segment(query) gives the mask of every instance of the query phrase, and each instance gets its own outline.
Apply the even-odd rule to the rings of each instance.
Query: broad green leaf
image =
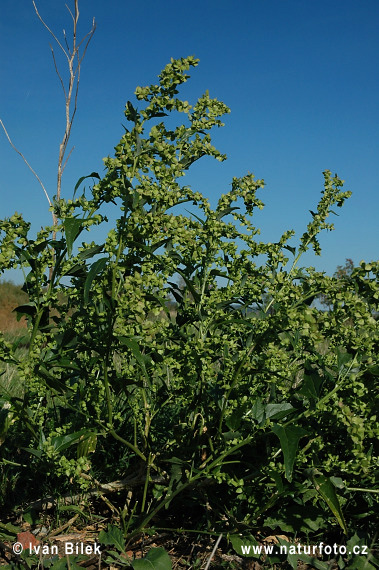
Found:
[[[301,438],[308,434],[302,427],[290,425],[285,427],[275,423],[272,427],[273,433],[279,438],[284,458],[285,470],[285,476],[289,482],[292,480],[292,473],[299,442]]]
[[[299,554],[301,555],[297,555],[297,559],[309,565],[310,568],[314,568],[317,570],[330,570],[330,564],[317,559],[317,558],[309,556],[305,554]],[[297,569],[297,566],[293,567]]]
[[[231,543],[233,548],[238,555],[247,558],[251,558],[260,559],[260,553],[255,548],[259,548],[259,544],[255,538],[251,535],[244,536],[237,534],[229,535],[229,539]]]
[[[35,368],[36,373],[40,379],[45,381],[46,385],[52,390],[54,390],[60,393],[64,393],[68,390],[72,389],[63,382],[55,375],[50,373],[45,366],[41,365]]]
[[[299,391],[299,393],[303,395],[307,398],[311,406],[314,410],[315,404],[319,398],[321,386],[323,382],[323,379],[316,375],[304,375],[303,381]]]
[[[281,403],[279,404],[267,404],[265,408],[265,415],[267,419],[278,419],[282,418],[286,416],[290,413],[296,409],[289,403]]]
[[[170,559],[167,553],[164,548],[152,548],[148,553],[145,558],[132,561],[132,566],[134,570],[172,570],[172,564]]]
[[[310,477],[317,491],[326,503],[334,515],[338,523],[342,529],[345,534],[347,534],[347,529],[340,503],[333,483],[330,478],[324,476],[314,469],[309,471]]]
[[[231,415],[226,420],[226,424],[230,429],[231,430],[235,431],[240,428],[242,418],[245,414],[246,412],[243,405],[239,407],[234,409]]]
[[[22,529],[11,524],[12,523],[7,523],[5,524],[0,522],[0,537],[5,540],[12,540],[14,541],[18,533],[22,532]]]
[[[85,517],[86,519],[90,518],[90,515],[87,514],[83,509],[83,508],[76,505],[60,505],[60,511],[71,512],[78,513]]]
[[[377,569],[379,565],[379,561],[377,559],[376,562],[377,562],[375,566],[370,562],[368,557],[366,556],[355,556],[352,561],[346,569],[347,570],[375,570]]]
[[[67,254],[70,258],[72,254],[73,244],[75,240],[79,234],[82,228],[83,220],[78,218],[73,217],[71,218],[66,218],[63,223],[65,232],[67,248]]]
[[[64,271],[62,271],[62,276],[74,276],[78,277],[80,276],[84,277],[85,273],[86,273],[85,266],[79,263],[74,263],[73,265],[69,267]]]
[[[337,362],[338,372],[341,374],[346,364],[352,360],[352,355],[347,352],[343,347],[338,347],[337,350]]]
[[[54,562],[52,566],[51,567],[50,566],[51,570],[67,570],[67,559],[66,557],[62,557]],[[73,568],[72,563],[70,560],[70,568]]]
[[[78,558],[78,556],[74,554],[74,555],[69,556],[65,557],[59,559],[54,562],[53,566],[51,566],[51,570],[82,570],[83,568],[84,567],[76,563],[78,562],[76,561],[80,560],[80,554]]]
[[[254,403],[252,407],[249,415],[261,425],[265,419],[265,406],[263,403],[261,398],[257,398]]]
[[[79,431],[61,436],[57,436],[51,439],[51,443],[56,451],[61,452],[63,451],[75,443],[76,443],[85,436],[89,437],[95,435],[86,428]]]
[[[14,309],[13,312],[17,313],[17,316],[18,320],[23,315],[35,316],[37,310],[36,306],[34,302],[30,302],[19,306]]]
[[[125,548],[125,540],[121,529],[116,526],[112,525],[108,525],[107,531],[103,530],[99,533],[98,539],[101,544],[113,546],[117,548],[120,552],[124,552]]]
[[[89,300],[89,294],[92,283],[97,274],[101,272],[105,267],[108,260],[106,257],[103,257],[93,263],[88,273],[84,286],[84,302],[87,304]]]

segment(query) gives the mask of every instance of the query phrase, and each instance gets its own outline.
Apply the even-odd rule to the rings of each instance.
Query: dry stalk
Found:
[[[90,31],[79,41],[77,37],[77,29],[79,17],[79,0],[74,0],[74,15],[66,3],[66,7],[73,21],[72,43],[71,48],[68,43],[65,30],[63,30],[64,40],[64,46],[39,13],[35,1],[33,0],[34,9],[37,16],[43,25],[49,32],[67,59],[69,77],[67,87],[58,68],[53,47],[50,45],[55,69],[63,90],[65,101],[65,129],[63,137],[59,147],[57,174],[57,182],[56,199],[59,201],[61,197],[62,176],[70,156],[72,152],[73,148],[66,154],[74,119],[76,114],[80,79],[81,67],[84,58],[89,44],[94,34],[96,27],[95,19],[93,19]],[[19,151],[13,143],[2,120],[0,118],[0,124],[3,129],[8,141],[12,147],[23,159],[26,164],[40,184],[51,208],[53,204],[43,183],[38,175],[28,162],[23,153]],[[53,210],[52,215],[54,228],[58,225],[58,219],[56,214]],[[52,238],[56,239],[56,233],[54,230]],[[83,45],[82,53],[79,51]]]
[[[33,5],[37,16],[43,25],[49,32],[63,53],[67,60],[69,75],[67,88],[58,67],[53,47],[50,43],[50,46],[55,70],[61,84],[65,100],[65,129],[63,137],[59,147],[57,178],[57,187],[56,198],[60,201],[61,194],[62,176],[73,149],[71,149],[66,158],[66,153],[77,108],[78,95],[79,89],[81,66],[89,44],[94,34],[96,27],[95,19],[93,19],[91,30],[79,41],[77,37],[77,28],[79,17],[79,0],[75,0],[74,5],[74,15],[66,3],[66,7],[73,21],[72,43],[71,48],[67,41],[65,29],[63,31],[65,48],[55,34],[40,15],[37,8],[35,1],[33,0]],[[80,48],[84,44],[83,54],[80,54]]]
[[[31,166],[21,151],[19,151],[12,141],[4,124],[2,120],[0,118],[0,124],[3,129],[7,139],[10,144],[15,151],[19,154],[38,181],[41,186],[48,201],[50,208],[52,205],[52,203],[45,187],[39,176]],[[55,226],[57,222],[54,212],[53,213],[53,220]]]

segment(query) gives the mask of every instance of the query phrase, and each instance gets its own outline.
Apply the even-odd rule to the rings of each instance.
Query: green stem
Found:
[[[218,466],[220,462],[223,463],[226,457],[252,441],[254,436],[250,436],[245,439],[220,455],[220,456],[212,461],[208,466],[206,470],[205,469],[200,471],[195,475],[190,477],[187,482],[184,483],[158,504],[156,508],[147,515],[140,525],[131,534],[128,538],[129,540],[141,532],[141,531],[160,510],[167,504],[172,501],[172,499],[199,479],[205,476],[209,476],[212,469]]]
[[[114,425],[113,424],[113,412],[111,398],[111,394],[108,377],[108,359],[107,357],[104,363],[104,383],[106,398],[107,407],[108,415],[108,421],[110,426]]]
[[[146,477],[146,478],[144,487],[142,500],[141,513],[144,513],[146,501],[147,493],[148,486],[150,477],[150,472],[152,461],[151,462],[152,456],[151,458],[152,454],[150,452],[148,458],[147,462]]]
[[[248,351],[246,352],[245,356],[241,359],[239,364],[236,370],[230,387],[224,398],[224,399],[219,421],[218,432],[220,434],[222,429],[222,425],[226,411],[226,406],[229,399],[230,395],[236,384],[242,368],[251,354],[255,347],[255,344],[252,344]]]
[[[146,463],[147,459],[145,455],[138,449],[138,447],[132,444],[117,434],[113,428],[109,430],[109,434],[112,435],[113,438],[122,443],[130,449],[137,455]]]

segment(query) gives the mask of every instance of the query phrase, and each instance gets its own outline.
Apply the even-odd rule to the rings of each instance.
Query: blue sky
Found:
[[[156,76],[170,59],[194,55],[201,61],[183,90],[183,97],[193,102],[207,89],[231,108],[225,127],[216,131],[213,139],[216,146],[228,155],[228,161],[221,164],[207,159],[196,163],[188,181],[193,188],[201,191],[215,204],[218,196],[228,190],[232,177],[252,172],[267,183],[260,195],[267,207],[255,217],[255,225],[262,229],[262,238],[275,242],[285,230],[293,227],[300,236],[310,219],[309,209],[315,209],[323,183],[322,170],[329,169],[345,180],[345,188],[354,193],[334,220],[336,230],[321,237],[322,257],[307,255],[301,263],[331,273],[349,257],[355,262],[378,259],[379,229],[379,108],[378,104],[379,0],[256,0],[194,0],[190,3],[144,0],[140,2],[80,0],[80,34],[88,31],[95,16],[97,29],[83,65],[78,110],[72,136],[73,152],[63,180],[63,197],[70,198],[77,179],[93,171],[103,172],[102,158],[112,153],[122,134],[123,111],[126,100],[132,100],[135,86],[156,83]],[[0,23],[0,114],[14,142],[41,177],[52,196],[55,192],[58,148],[64,129],[64,110],[61,89],[53,67],[49,44],[51,37],[39,23],[30,0],[2,0]],[[17,209],[37,228],[50,222],[47,200],[36,180],[0,132],[0,218],[10,216]],[[63,0],[38,0],[37,5],[41,15],[61,39],[63,27],[69,36],[70,20]]]

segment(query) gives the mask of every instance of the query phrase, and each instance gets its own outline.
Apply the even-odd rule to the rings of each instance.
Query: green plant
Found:
[[[251,174],[233,179],[231,191],[221,196],[214,211],[205,197],[180,182],[192,164],[204,156],[226,159],[211,143],[209,130],[222,125],[221,118],[230,109],[206,92],[193,106],[177,97],[179,87],[189,78],[187,71],[199,63],[192,57],[171,61],[159,75],[159,84],[135,89],[139,107],[128,102],[124,111],[128,124],[113,157],[105,159],[106,176],[88,175],[99,181],[91,188],[91,197],[75,195],[86,177],[80,178],[71,200],[56,199],[53,208],[60,225],[42,229],[34,240],[29,237],[29,226],[18,213],[0,223],[2,268],[21,266],[29,269],[23,288],[30,300],[16,310],[28,319],[30,340],[27,358],[18,358],[13,345],[2,339],[0,358],[17,366],[25,393],[5,396],[1,428],[5,462],[18,450],[20,459],[13,469],[21,473],[24,465],[42,481],[60,482],[62,491],[74,482],[83,491],[99,488],[100,484],[116,471],[129,498],[118,512],[124,534],[133,537],[168,510],[172,517],[187,504],[189,525],[191,509],[202,512],[201,524],[220,531],[225,525],[230,533],[262,525],[283,528],[290,521],[291,532],[322,533],[328,527],[344,534],[354,531],[356,516],[369,532],[374,511],[379,426],[377,417],[378,337],[377,320],[379,263],[361,263],[346,281],[329,277],[310,268],[299,268],[300,256],[310,248],[320,255],[319,232],[334,229],[327,219],[335,206],[341,207],[351,193],[342,190],[343,181],[324,171],[324,188],[316,211],[296,247],[287,244],[295,232],[286,231],[276,244],[260,242],[252,219],[255,210],[264,206],[255,193],[265,185]],[[105,220],[112,205],[119,217],[102,243],[79,241]],[[311,304],[322,294],[332,301],[332,310],[324,313]],[[169,114],[182,118],[177,127]]]

